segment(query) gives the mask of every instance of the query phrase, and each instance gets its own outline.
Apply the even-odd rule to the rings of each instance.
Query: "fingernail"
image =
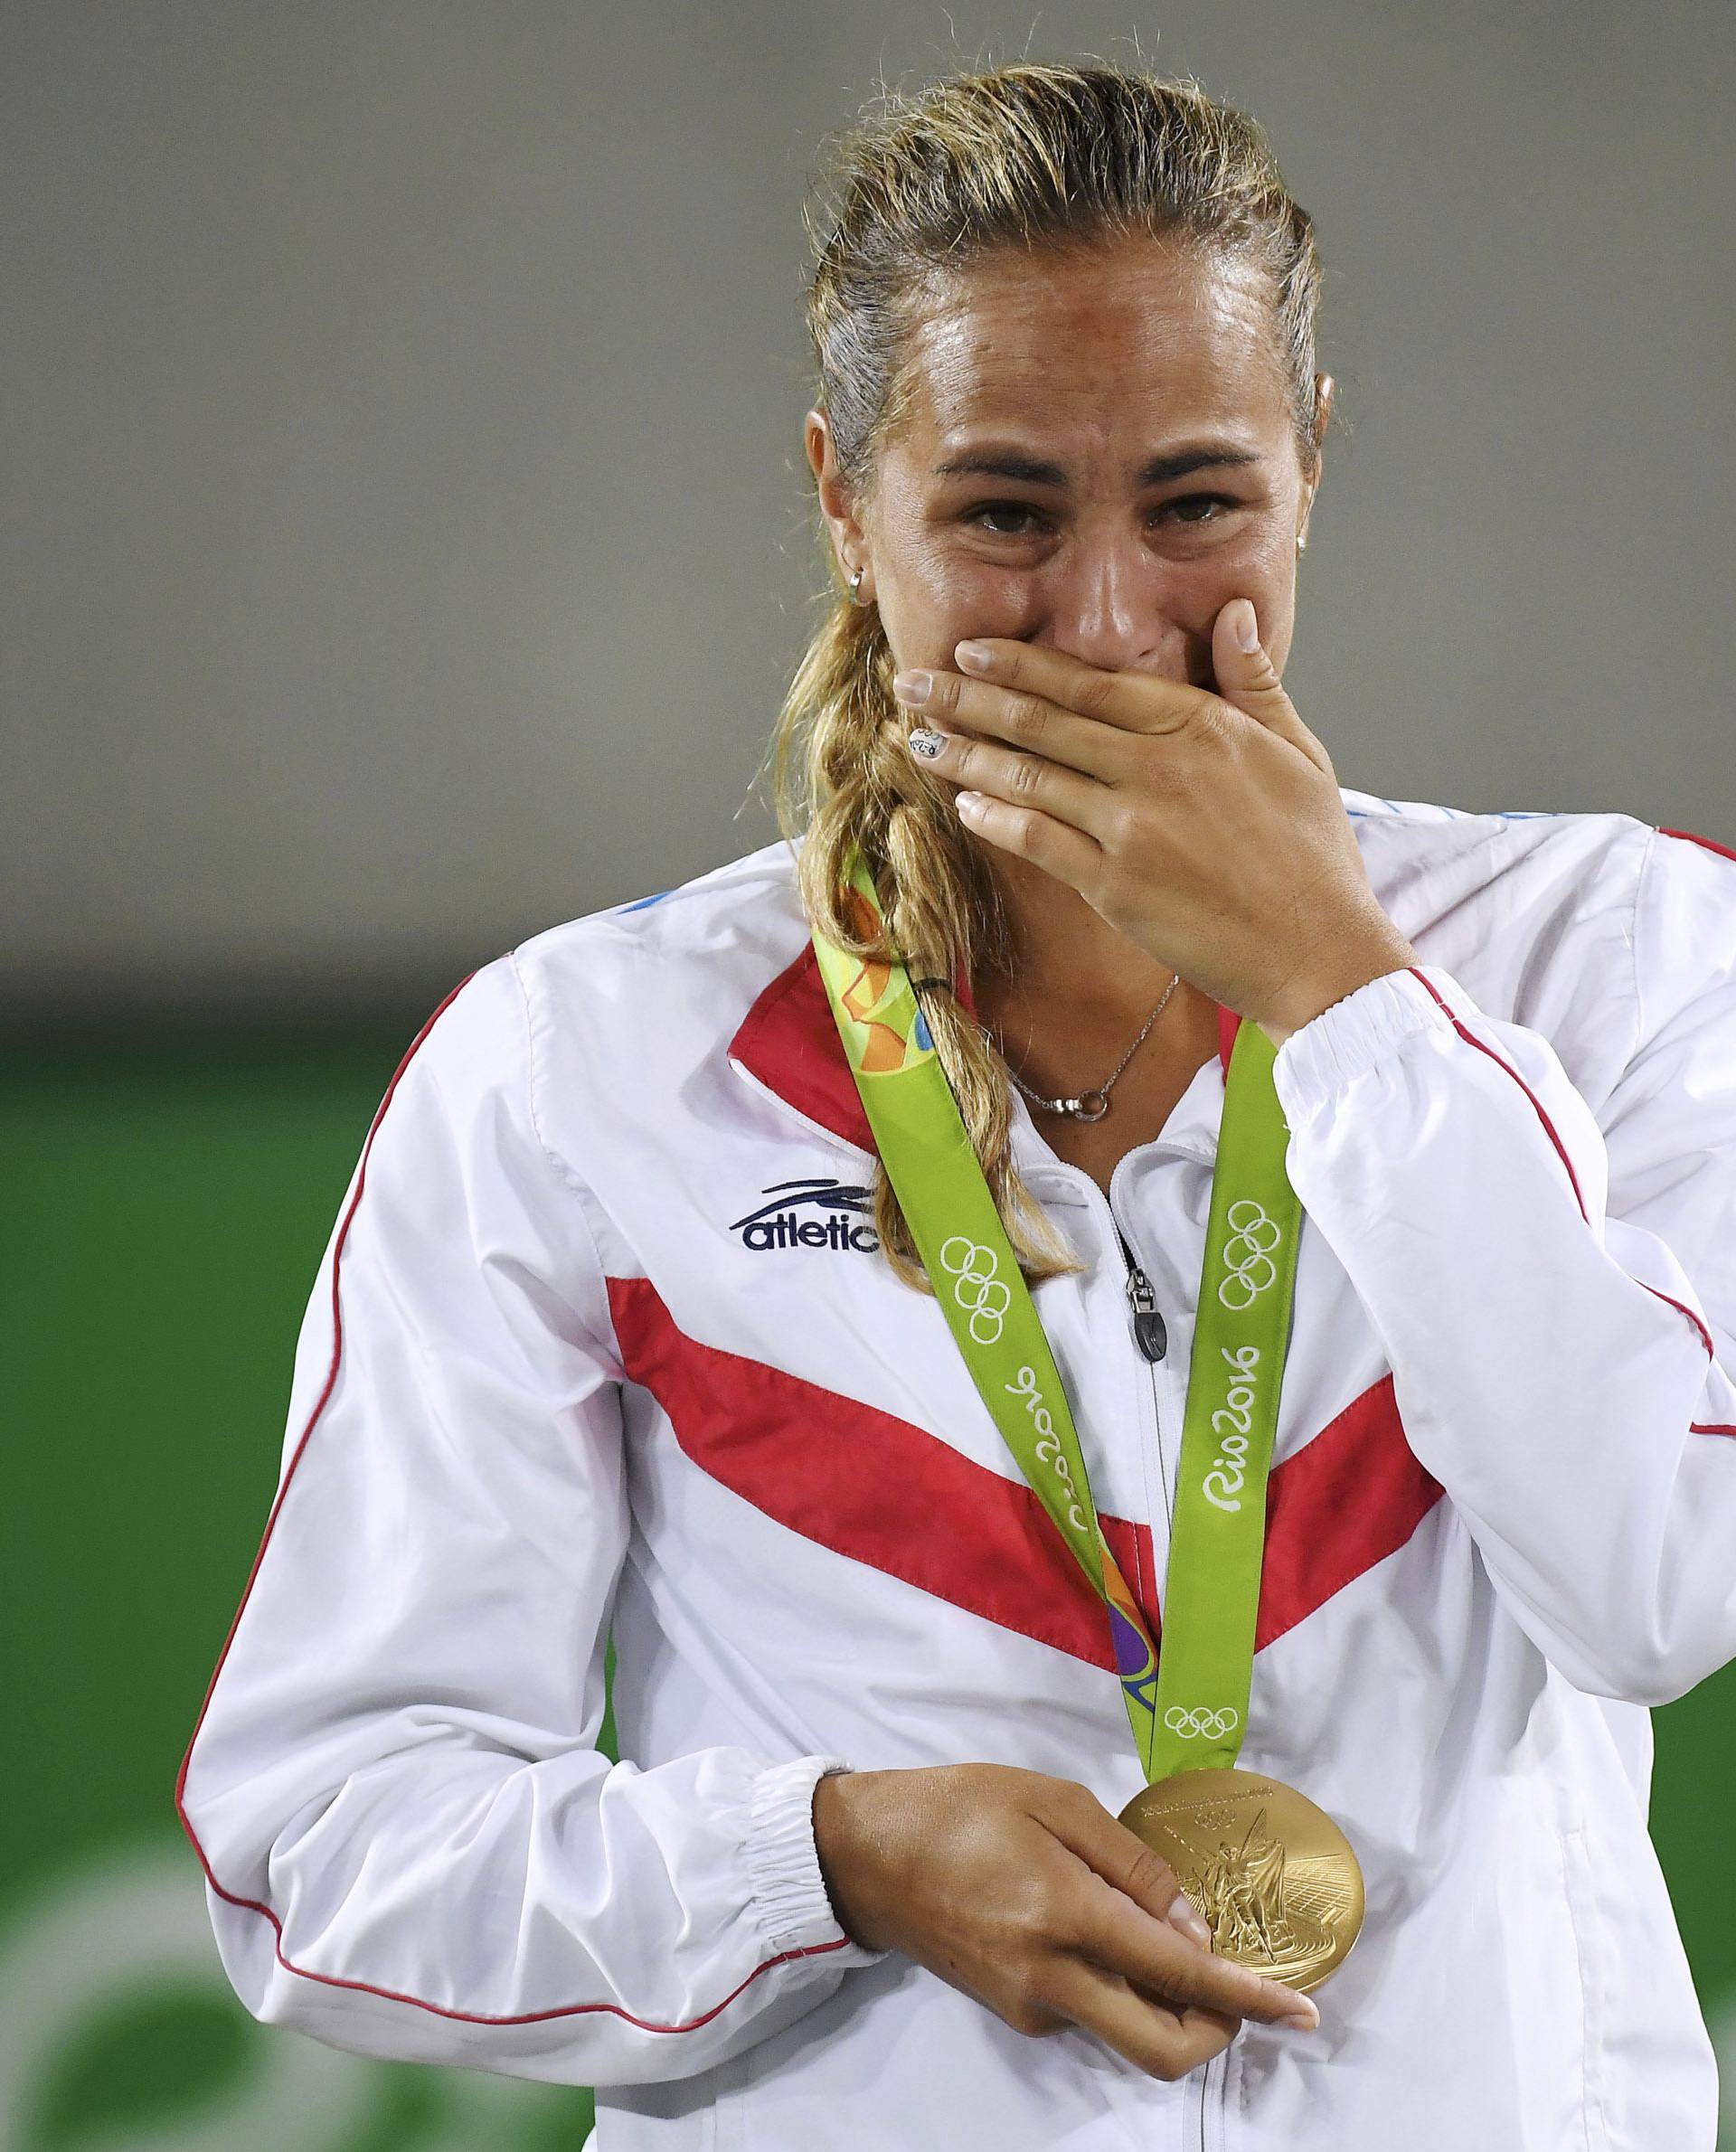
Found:
[[[992,654],[986,645],[973,640],[964,640],[957,644],[954,655],[959,665],[968,669],[986,667],[991,661]]]
[[[1212,1939],[1212,1931],[1197,1910],[1184,1893],[1178,1892],[1168,1910],[1166,1917],[1169,1922],[1191,1940],[1203,1947],[1209,1946]]]
[[[908,734],[908,744],[911,752],[924,760],[933,760],[944,750],[948,735],[928,727],[915,727]]]
[[[1250,601],[1242,600],[1233,630],[1236,641],[1242,650],[1251,653],[1259,645],[1259,628],[1256,610]]]
[[[895,673],[892,683],[893,692],[900,700],[908,703],[920,706],[928,701],[931,688],[931,676],[926,670]]]
[[[1277,2021],[1281,2025],[1300,2031],[1312,2031],[1318,2028],[1319,2017],[1317,2010],[1310,2015],[1297,2014],[1286,2016]]]

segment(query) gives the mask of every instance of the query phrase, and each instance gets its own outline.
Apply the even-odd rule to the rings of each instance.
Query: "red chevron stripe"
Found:
[[[684,1453],[701,1469],[793,1533],[1010,1629],[1109,1670],[1113,1666],[1104,1609],[1029,1487],[978,1465],[918,1425],[760,1362],[702,1344],[681,1331],[648,1279],[606,1279],[623,1370],[663,1406]],[[1375,1383],[1271,1476],[1257,1648],[1286,1633],[1366,1570],[1404,1544],[1442,1491],[1408,1449],[1389,1376]],[[1146,1525],[1103,1515],[1104,1534],[1156,1638],[1151,1535]]]
[[[1269,1482],[1266,1549],[1256,1638],[1257,1650],[1285,1634],[1377,1562],[1404,1545],[1445,1491],[1416,1458],[1406,1439],[1390,1373],[1356,1398],[1311,1440],[1274,1469]]]
[[[802,1537],[1082,1660],[1113,1668],[1106,1616],[1099,1600],[1029,1487],[980,1466],[915,1424],[753,1359],[703,1345],[681,1331],[648,1279],[609,1278],[606,1281],[623,1369],[657,1399],[689,1460],[754,1506]],[[1139,1526],[1105,1515],[1104,1532],[1131,1588],[1139,1564],[1132,1540]]]

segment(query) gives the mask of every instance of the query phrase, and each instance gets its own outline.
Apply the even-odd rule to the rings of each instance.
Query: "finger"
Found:
[[[1087,1788],[1071,1788],[1071,1798],[1043,1817],[1050,1831],[1095,1874],[1157,1920],[1167,1920],[1190,1933],[1184,1921],[1175,1921],[1175,1901],[1190,1905],[1170,1864],[1104,1807]]]
[[[945,731],[926,722],[910,739],[912,758],[941,777],[969,790],[984,792],[1012,805],[1033,807],[1087,834],[1101,845],[1109,833],[1114,801],[1109,786],[1048,760],[960,732]]]
[[[1171,1984],[1190,1959],[1206,1984],[1185,1991],[1194,2000],[1273,2023],[1292,2013],[1318,2023],[1318,2009],[1306,1996],[1224,1958],[1184,1942],[1171,1917],[1180,1885],[1169,1864],[1082,1788],[1084,1798],[1061,1806],[1045,1818],[1048,1826],[1106,1888],[1081,1895],[1080,1943],[1111,1968],[1163,1994],[1176,1992]]]
[[[1066,823],[1035,809],[1018,807],[971,790],[957,793],[954,805],[967,828],[1003,849],[1031,860],[1033,864],[1087,896],[1099,881],[1105,854],[1095,840]]]
[[[1127,1980],[1079,1959],[1060,1959],[1044,1981],[1044,2002],[1147,2073],[1172,2081],[1203,2064],[1229,2045],[1242,2023],[1237,2015],[1194,2008],[1178,2012],[1137,1992]]]
[[[1122,1892],[1107,1885],[1084,1896],[1071,1940],[1075,1948],[1106,1969],[1116,1973],[1177,2010],[1196,2006],[1276,2025],[1291,2016],[1307,2019],[1309,2029],[1318,2022],[1318,2011],[1307,1996],[1233,1960],[1190,1942],[1165,1921],[1156,1917]]]
[[[1057,649],[1016,639],[984,637],[956,645],[954,656],[962,672],[1006,688],[1037,696],[1062,708],[1138,735],[1179,731],[1195,717],[1205,697],[1203,690],[1161,675],[1128,670],[1107,671]],[[986,652],[986,661],[978,665],[964,654],[974,647]]]
[[[1212,636],[1213,665],[1219,697],[1290,743],[1325,771],[1332,767],[1325,747],[1303,722],[1285,691],[1261,637],[1257,612],[1250,599],[1231,599],[1215,616]],[[1245,622],[1250,623],[1255,638],[1252,648],[1243,648],[1240,631]]]
[[[937,668],[920,675],[896,675],[894,691],[912,722],[920,725],[939,722],[970,734],[995,738],[1040,756],[1049,762],[1106,784],[1119,780],[1130,769],[1130,736],[1120,728],[1093,716],[1077,713],[1032,692]],[[901,683],[922,676],[930,683],[924,701],[909,704]]]

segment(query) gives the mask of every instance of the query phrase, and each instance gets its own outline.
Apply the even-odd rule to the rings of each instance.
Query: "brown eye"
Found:
[[[963,519],[991,535],[1015,537],[1030,534],[1026,530],[995,530],[979,519],[989,516],[1028,517],[1037,514],[1029,505],[1014,501],[1003,501],[980,504],[967,511]]]
[[[1165,505],[1165,512],[1175,511],[1200,506],[1210,507],[1213,505],[1231,510],[1239,505],[1233,497],[1210,494],[1196,494],[1181,497]],[[1179,517],[1184,523],[1196,524],[1216,519],[1202,514],[1188,514]]]

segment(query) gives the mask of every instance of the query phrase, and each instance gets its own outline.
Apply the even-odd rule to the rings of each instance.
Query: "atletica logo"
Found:
[[[802,1246],[871,1253],[880,1249],[879,1236],[870,1228],[852,1223],[852,1216],[872,1213],[872,1191],[864,1185],[842,1184],[835,1178],[814,1176],[769,1185],[760,1192],[774,1199],[732,1223],[730,1230],[741,1234],[744,1247],[758,1253]],[[797,1215],[804,1204],[828,1213],[825,1220]]]
[[[1174,1705],[1165,1712],[1164,1724],[1184,1740],[1222,1738],[1231,1732],[1239,1723],[1240,1713],[1232,1707],[1212,1708],[1208,1707],[1188,1708]]]
[[[1232,1311],[1243,1311],[1277,1279],[1277,1269],[1270,1258],[1281,1240],[1281,1230],[1254,1198],[1243,1198],[1230,1205],[1226,1219],[1234,1235],[1226,1244],[1223,1258],[1228,1273],[1218,1288],[1221,1303]]]
[[[944,1242],[939,1252],[942,1268],[954,1278],[953,1291],[956,1305],[970,1313],[969,1334],[978,1344],[992,1344],[999,1340],[1012,1297],[1007,1283],[995,1278],[996,1258],[993,1251],[976,1244],[965,1236],[954,1234]]]

